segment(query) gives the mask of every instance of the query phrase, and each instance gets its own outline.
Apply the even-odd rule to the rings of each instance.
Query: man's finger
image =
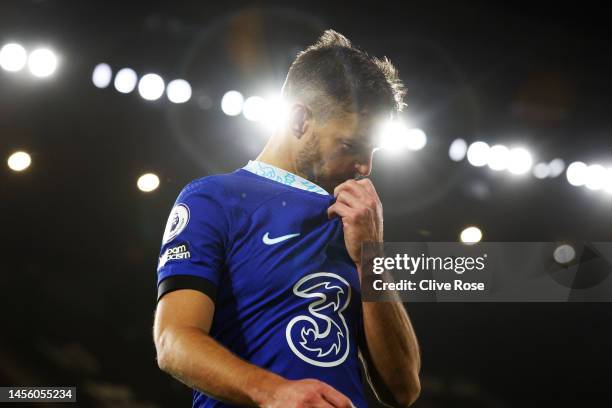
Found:
[[[336,198],[341,190],[345,188],[345,183],[347,182],[343,182],[335,187],[334,190],[333,194]]]
[[[361,210],[365,208],[370,209],[381,206],[380,200],[374,191],[374,193],[367,191],[365,186],[358,186],[358,188],[347,188],[340,190],[336,199],[336,202],[341,202],[356,210]],[[355,195],[358,190],[361,190],[362,195]]]
[[[351,214],[351,208],[347,205],[341,202],[336,201],[334,204],[329,207],[327,211],[328,216],[331,220],[334,216],[345,217]]]
[[[334,195],[337,197],[341,191],[352,191],[355,196],[362,198],[367,192],[367,190],[355,180],[348,180],[338,185],[334,190]]]
[[[349,398],[344,395],[330,386],[326,387],[322,395],[324,399],[330,403],[336,408],[352,408],[353,405]]]
[[[376,197],[376,199],[380,201],[379,197],[375,188],[373,184],[370,179],[366,178],[357,181],[358,184],[362,186],[371,194]]]
[[[353,191],[348,189],[343,189],[345,190],[340,191],[337,197],[336,202],[340,202],[345,204],[352,208],[358,208],[362,206],[364,201],[360,198],[355,195]]]
[[[297,406],[301,407],[318,408],[336,408],[336,406],[330,402],[328,401],[321,395],[321,396],[316,399],[316,401],[312,401],[308,402],[310,403],[297,405]],[[279,405],[278,408],[283,408],[286,406],[282,405],[284,406]]]

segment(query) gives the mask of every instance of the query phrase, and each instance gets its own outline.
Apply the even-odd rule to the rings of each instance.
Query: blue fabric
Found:
[[[238,169],[232,173],[206,177],[189,183],[179,195],[167,226],[158,269],[158,283],[172,275],[194,275],[210,280],[217,288],[214,318],[210,333],[217,341],[245,360],[290,379],[316,378],[330,385],[349,397],[357,408],[367,407],[363,391],[357,353],[357,340],[362,332],[361,298],[357,271],[345,248],[341,221],[336,218],[329,220],[326,211],[335,198],[317,186],[311,187],[290,173],[267,171],[269,177],[253,173],[253,169]],[[229,407],[225,404],[194,390],[193,407]]]

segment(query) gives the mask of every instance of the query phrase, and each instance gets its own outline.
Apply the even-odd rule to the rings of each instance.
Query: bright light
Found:
[[[186,80],[180,79],[175,79],[168,83],[166,90],[167,96],[170,101],[177,104],[184,103],[190,100],[192,93],[192,89],[190,85]]]
[[[131,92],[135,89],[137,82],[137,75],[135,71],[130,68],[123,68],[117,72],[114,81],[114,87],[118,92],[126,94]]]
[[[612,167],[607,169],[607,173],[606,180],[604,186],[604,190],[608,193],[612,194]]]
[[[139,93],[143,99],[147,100],[152,101],[159,99],[164,93],[165,85],[163,79],[159,75],[150,73],[143,76],[140,80],[138,84],[138,89]]]
[[[389,120],[382,125],[379,137],[379,147],[391,152],[397,152],[402,150],[408,146],[408,137],[409,131],[405,124],[399,121],[393,120]]]
[[[24,47],[19,44],[15,43],[11,43],[4,45],[0,51],[0,66],[5,70],[10,72],[14,72],[19,71],[25,67],[27,60],[27,53]]]
[[[467,151],[467,158],[470,164],[476,167],[482,167],[488,163],[488,159],[490,148],[488,144],[481,141],[477,141],[470,145]]]
[[[243,107],[244,99],[241,93],[237,91],[231,91],[226,92],[222,98],[221,105],[222,111],[229,116],[235,116],[239,115],[242,111]]]
[[[155,190],[159,187],[160,181],[157,175],[152,173],[148,173],[139,177],[138,182],[137,180],[137,185],[140,190],[144,192],[151,192]]]
[[[553,257],[556,262],[560,264],[567,264],[571,262],[571,261],[575,259],[576,253],[572,245],[564,244],[559,246],[554,250]]]
[[[242,112],[245,118],[251,121],[259,121],[263,119],[265,115],[266,111],[266,101],[262,97],[256,96],[252,96],[247,98],[243,106]]]
[[[568,182],[572,185],[577,187],[585,184],[587,180],[587,167],[585,163],[581,162],[572,162],[568,167],[566,171],[566,175]]]
[[[266,107],[264,116],[261,121],[262,125],[269,131],[274,131],[281,127],[287,121],[289,110],[289,106],[284,101],[281,95],[277,94],[266,98]]]
[[[7,163],[11,170],[19,172],[24,170],[28,168],[31,164],[31,157],[28,153],[21,151],[14,153],[8,158]]]
[[[506,146],[502,145],[495,145],[490,148],[489,152],[487,164],[492,170],[499,171],[504,170],[508,167],[509,159],[509,150]]]
[[[55,54],[50,50],[45,48],[37,49],[30,53],[28,60],[28,67],[31,73],[35,76],[41,78],[47,77],[53,74],[57,67],[57,58]]]
[[[405,149],[416,150],[420,150],[426,145],[427,139],[426,134],[421,129],[415,128],[410,129],[402,122],[398,120],[390,120],[382,124],[379,135],[379,147],[388,151],[397,152]]]
[[[459,138],[454,140],[451,144],[449,148],[449,157],[454,161],[458,162],[464,159],[467,152],[467,142],[463,139]]]
[[[562,159],[558,158],[556,158],[549,163],[550,173],[549,177],[554,178],[558,177],[561,173],[562,174],[565,168],[565,163]]]
[[[546,163],[537,163],[533,168],[533,174],[536,178],[540,179],[544,179],[550,176],[551,170],[550,166]]]
[[[94,85],[98,88],[104,88],[108,87],[112,79],[112,69],[108,64],[104,63],[99,63],[94,69],[92,75],[92,81]]]
[[[427,142],[427,138],[425,133],[423,130],[416,128],[412,129],[408,129],[406,136],[406,145],[409,149],[414,150],[421,150],[425,146]]]
[[[606,168],[599,164],[589,165],[586,172],[586,182],[585,184],[588,189],[595,190],[601,190],[604,186],[606,182],[607,172]]]
[[[482,234],[481,230],[477,227],[473,226],[465,228],[462,232],[461,231],[460,238],[461,242],[471,244],[479,242],[482,238]]]
[[[518,175],[525,174],[531,169],[532,165],[532,157],[530,153],[525,149],[521,148],[512,148],[509,153],[509,157],[508,170],[512,173]]]

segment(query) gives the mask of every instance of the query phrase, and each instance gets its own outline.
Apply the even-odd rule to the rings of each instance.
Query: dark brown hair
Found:
[[[290,68],[283,89],[283,96],[290,100],[299,100],[309,105],[318,119],[325,120],[331,116],[338,114],[340,109],[346,112],[370,112],[395,114],[404,108],[403,98],[405,90],[397,71],[388,58],[376,58],[353,46],[345,36],[333,30],[326,30],[317,42],[299,53]]]

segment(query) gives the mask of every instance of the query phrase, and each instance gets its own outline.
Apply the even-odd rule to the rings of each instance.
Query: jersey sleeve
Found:
[[[220,193],[213,184],[203,181],[191,183],[181,191],[170,213],[163,236],[157,271],[158,302],[164,294],[180,289],[190,289],[197,290],[208,295],[214,302],[225,260],[225,255],[229,233],[229,224],[221,203]]]

